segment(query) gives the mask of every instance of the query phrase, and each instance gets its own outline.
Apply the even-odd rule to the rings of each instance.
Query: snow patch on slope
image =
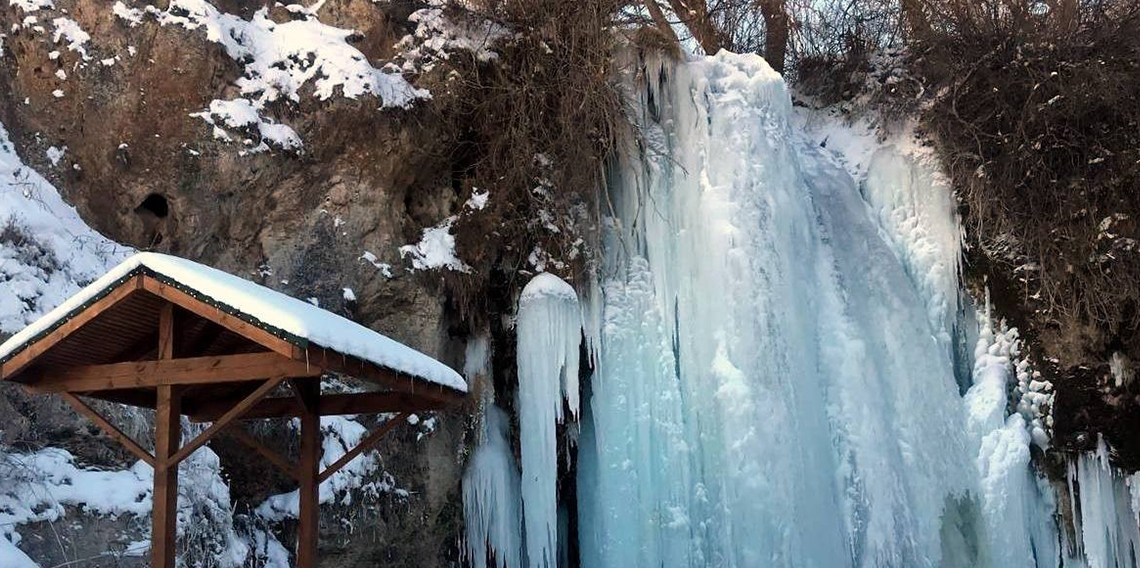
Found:
[[[0,333],[15,333],[49,311],[123,259],[131,250],[116,244],[88,227],[72,206],[63,201],[58,190],[40,175],[21,161],[2,124],[0,126]]]
[[[413,88],[396,69],[373,67],[362,53],[347,42],[357,32],[324,24],[315,15],[316,9],[293,13],[299,18],[282,24],[272,20],[266,7],[261,8],[247,21],[233,14],[222,12],[205,0],[172,0],[165,11],[148,4],[144,9],[163,25],[179,25],[191,30],[204,30],[209,41],[221,44],[229,56],[243,67],[243,76],[236,81],[243,97],[235,100],[211,102],[210,109],[195,114],[213,125],[212,116],[244,126],[254,124],[264,137],[284,148],[297,148],[301,141],[292,130],[264,118],[250,119],[247,112],[263,113],[267,105],[279,100],[299,102],[302,89],[309,85],[318,99],[327,100],[339,90],[342,96],[353,99],[370,94],[379,97],[383,108],[406,108],[418,100],[431,97],[426,90]],[[116,14],[133,25],[137,19],[137,9],[117,3],[114,8]],[[236,118],[225,110],[240,111]]]

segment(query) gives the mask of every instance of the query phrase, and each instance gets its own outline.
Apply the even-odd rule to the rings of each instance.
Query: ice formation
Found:
[[[558,465],[556,425],[564,419],[563,401],[574,419],[578,416],[579,404],[578,372],[582,322],[578,299],[574,290],[568,283],[549,273],[540,273],[527,284],[520,295],[517,322],[518,399],[522,471],[521,490],[526,541],[525,546],[529,566],[540,568],[557,566],[557,489]]]
[[[1020,385],[1015,333],[984,318],[979,330],[959,301],[957,277],[960,233],[948,185],[908,135],[883,142],[840,123],[824,124],[822,140],[793,110],[782,80],[758,57],[724,53],[679,64],[644,60],[644,82],[633,82],[643,137],[628,146],[610,177],[615,216],[604,240],[606,256],[584,312],[595,366],[578,451],[578,525],[582,566],[1032,567],[1080,564],[1059,546],[1051,488],[1030,468],[1031,424],[1007,402]],[[977,366],[956,377],[961,337],[978,338]]]
[[[492,568],[522,568],[522,541],[521,526],[520,476],[510,444],[508,416],[500,409],[492,405],[486,408],[483,420],[483,439],[470,458],[462,483],[467,552],[474,568],[487,568],[488,549],[492,552],[495,563]]]

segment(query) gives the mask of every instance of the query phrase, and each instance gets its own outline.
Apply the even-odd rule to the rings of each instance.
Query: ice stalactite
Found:
[[[1073,500],[1072,509],[1077,517],[1075,523],[1081,548],[1089,568],[1128,568],[1137,566],[1140,561],[1140,529],[1137,522],[1138,514],[1136,496],[1140,491],[1135,485],[1140,480],[1137,476],[1125,477],[1110,464],[1109,450],[1102,438],[1095,452],[1085,454],[1070,462],[1068,472],[1069,494]]]
[[[493,568],[522,568],[520,477],[510,445],[508,417],[499,407],[491,405],[486,407],[483,419],[483,441],[472,454],[462,481],[467,552],[475,568],[487,568],[486,560],[490,551],[495,561]]]
[[[529,282],[520,295],[517,322],[518,405],[522,467],[521,490],[526,541],[525,549],[529,565],[538,568],[554,568],[557,564],[557,532],[558,522],[557,489],[558,465],[556,425],[564,420],[564,403],[575,420],[579,410],[579,389],[578,380],[582,317],[576,292],[568,283],[549,273],[540,273]]]

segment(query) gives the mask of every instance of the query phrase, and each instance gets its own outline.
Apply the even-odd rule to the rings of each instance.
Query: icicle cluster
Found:
[[[495,559],[494,568],[521,568],[520,479],[509,441],[509,420],[505,413],[495,405],[485,407],[483,441],[473,453],[462,481],[467,551],[474,568],[487,568],[488,548]]]
[[[1096,453],[1087,453],[1070,462],[1068,473],[1068,490],[1079,550],[1074,552],[1082,552],[1089,568],[1107,568],[1135,566],[1136,551],[1140,549],[1140,526],[1136,523],[1140,511],[1136,507],[1140,490],[1137,486],[1137,475],[1125,478],[1110,464],[1109,451],[1103,439],[1099,439]]]
[[[556,566],[557,496],[556,492],[557,464],[556,424],[564,420],[563,399],[575,420],[579,411],[578,359],[581,336],[581,311],[576,293],[568,283],[549,273],[543,273],[534,277],[523,290],[519,300],[517,332],[518,401],[522,458],[522,494],[528,564],[537,568]]]

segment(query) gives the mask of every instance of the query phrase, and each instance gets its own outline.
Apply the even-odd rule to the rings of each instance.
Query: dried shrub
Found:
[[[622,96],[614,82],[613,55],[619,40],[613,29],[623,2],[612,0],[584,0],[572,3],[555,0],[514,0],[457,3],[448,9],[494,22],[508,33],[494,47],[498,57],[489,62],[452,58],[445,90],[437,89],[437,108],[453,134],[451,145],[452,183],[461,202],[475,190],[491,192],[485,209],[463,211],[454,226],[458,256],[472,268],[470,273],[448,272],[446,279],[454,301],[466,319],[503,311],[488,307],[488,289],[508,299],[525,281],[526,273],[542,268],[572,279],[584,269],[586,233],[591,230],[593,197],[602,186],[603,163],[613,146],[618,131],[626,122]]]
[[[922,51],[916,70],[942,92],[924,118],[960,194],[971,242],[998,268],[1014,275],[1023,286],[1021,301],[1037,310],[1044,327],[1074,328],[1092,324],[1111,336],[1131,338],[1140,322],[1140,253],[1137,217],[1140,213],[1140,115],[1140,10],[1124,3],[1082,4],[1077,12],[998,10],[1009,3],[929,3],[925,15],[929,28],[912,40]]]

